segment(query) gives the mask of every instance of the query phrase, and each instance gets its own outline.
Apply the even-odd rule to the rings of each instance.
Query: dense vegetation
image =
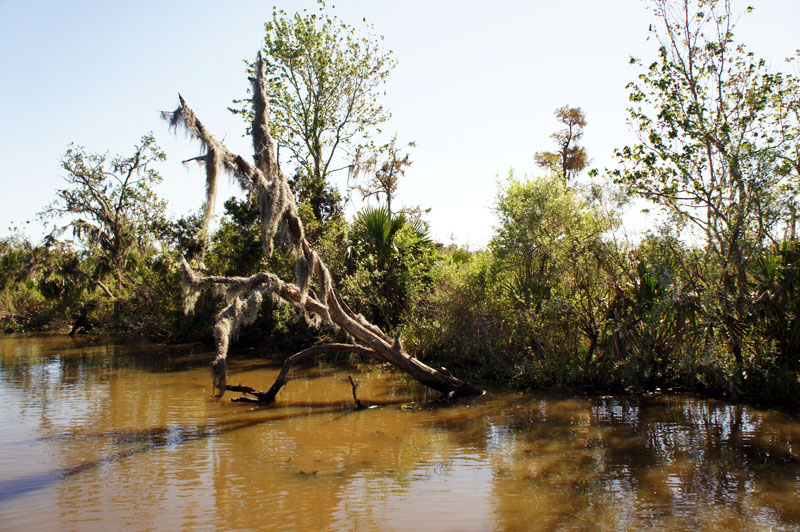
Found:
[[[512,171],[498,189],[495,205],[498,223],[488,248],[476,252],[432,242],[420,208],[398,210],[391,204],[398,182],[412,161],[392,142],[382,145],[374,141],[376,128],[386,117],[375,96],[394,63],[369,37],[356,37],[356,30],[322,13],[289,16],[277,11],[267,26],[264,53],[269,69],[277,135],[292,152],[294,192],[307,235],[327,264],[343,296],[356,311],[387,330],[401,329],[407,349],[418,357],[482,382],[521,388],[580,385],[600,389],[650,390],[673,387],[787,405],[800,402],[800,246],[796,234],[800,155],[800,80],[772,69],[733,40],[733,16],[727,1],[650,1],[659,25],[652,31],[660,47],[655,61],[641,64],[641,76],[629,86],[632,119],[640,142],[617,150],[618,167],[579,178],[588,161],[586,150],[577,144],[587,120],[580,108],[562,107],[555,114],[565,128],[555,133],[556,150],[537,152],[540,175],[523,177]],[[290,251],[265,252],[260,237],[258,197],[229,198],[220,225],[211,232],[208,215],[214,207],[171,221],[151,188],[160,178],[153,166],[165,156],[147,134],[129,155],[110,159],[73,145],[61,160],[67,183],[41,217],[63,221],[63,226],[37,245],[15,234],[0,240],[0,319],[5,330],[45,330],[85,332],[93,328],[160,339],[207,338],[223,298],[205,295],[191,315],[183,315],[179,256],[195,261],[202,270],[222,275],[248,275],[264,269],[291,277],[296,263]],[[311,325],[300,314],[266,300],[257,323],[242,332],[240,340],[285,353],[320,338],[337,339],[341,332]],[[636,242],[627,239],[622,216],[632,197],[648,200],[668,215],[666,223]],[[336,160],[349,160],[356,191],[377,202],[346,220],[340,194],[327,181]],[[248,99],[242,99],[239,112],[248,120]]]

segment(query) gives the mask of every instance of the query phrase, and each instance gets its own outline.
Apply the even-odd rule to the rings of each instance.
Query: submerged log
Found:
[[[212,213],[218,171],[223,170],[234,176],[242,188],[251,191],[259,200],[262,241],[268,253],[272,252],[274,235],[281,224],[285,224],[296,258],[296,284],[283,281],[272,272],[261,272],[249,277],[202,276],[197,274],[186,261],[182,259],[184,283],[184,311],[190,311],[203,288],[213,286],[224,287],[229,305],[219,314],[214,330],[216,357],[212,363],[215,388],[219,399],[227,389],[247,392],[259,402],[272,402],[285,383],[289,369],[298,362],[324,353],[349,351],[389,363],[408,374],[421,383],[450,397],[482,395],[484,391],[442,370],[431,368],[406,352],[402,346],[399,333],[392,338],[362,316],[353,312],[342,299],[325,264],[307,241],[288,182],[277,161],[274,141],[269,132],[268,121],[268,106],[264,84],[262,59],[259,53],[256,60],[254,75],[251,79],[253,90],[253,118],[251,132],[255,152],[253,164],[230,152],[224,144],[214,138],[179,95],[180,105],[174,112],[163,114],[173,127],[181,127],[204,146],[207,154],[199,159],[206,165],[207,183],[206,218]],[[227,354],[229,343],[239,329],[255,320],[263,300],[269,296],[293,305],[305,313],[334,324],[354,340],[354,344],[326,344],[314,346],[293,355],[286,360],[280,374],[269,391],[263,392],[246,387],[227,385]]]
[[[288,381],[287,377],[291,368],[298,363],[315,358],[317,356],[333,352],[349,352],[372,357],[376,354],[368,349],[350,344],[332,343],[330,344],[321,344],[310,347],[291,356],[286,359],[278,376],[273,384],[268,391],[264,392],[247,386],[239,385],[226,385],[226,390],[230,391],[241,392],[253,396],[255,399],[244,397],[235,398],[234,401],[247,402],[272,403],[278,393]]]

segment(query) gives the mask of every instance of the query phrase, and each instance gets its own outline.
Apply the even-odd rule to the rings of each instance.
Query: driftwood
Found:
[[[197,274],[187,262],[183,260],[185,311],[190,312],[202,288],[215,287],[224,289],[229,305],[219,314],[214,330],[216,357],[212,363],[215,389],[219,398],[227,390],[242,391],[253,396],[257,402],[271,402],[286,382],[288,370],[297,362],[330,352],[353,352],[392,364],[421,383],[450,397],[482,395],[483,390],[455,377],[447,372],[432,368],[407,353],[402,346],[399,332],[393,338],[348,307],[334,286],[327,267],[307,241],[288,183],[277,162],[275,144],[268,129],[268,107],[263,77],[263,64],[260,53],[255,62],[255,74],[252,78],[254,116],[251,128],[254,150],[254,164],[231,152],[209,132],[179,94],[180,105],[173,113],[163,113],[173,127],[181,127],[191,136],[200,141],[207,153],[199,159],[206,165],[207,183],[206,217],[210,217],[216,192],[216,182],[220,169],[235,177],[242,188],[251,192],[259,200],[262,241],[268,253],[272,253],[274,236],[281,224],[285,227],[296,257],[296,284],[286,282],[269,272],[261,272],[249,277],[202,276]],[[238,329],[254,321],[265,297],[291,304],[310,317],[331,322],[353,339],[354,344],[324,344],[311,347],[288,358],[270,391],[263,392],[244,386],[227,385],[227,353],[229,344]]]

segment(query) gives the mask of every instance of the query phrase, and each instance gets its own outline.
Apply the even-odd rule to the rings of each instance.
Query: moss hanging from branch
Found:
[[[174,112],[163,114],[173,128],[182,127],[188,135],[198,140],[206,151],[206,157],[200,159],[207,165],[206,215],[209,219],[213,210],[216,180],[220,169],[231,174],[243,189],[254,192],[259,202],[262,241],[267,252],[272,253],[275,237],[281,224],[285,224],[296,259],[296,284],[285,282],[271,272],[260,272],[250,277],[198,276],[186,261],[182,260],[184,285],[185,311],[191,311],[202,288],[214,286],[223,289],[229,305],[219,313],[214,330],[216,358],[213,364],[214,385],[220,398],[227,388],[227,351],[238,331],[255,320],[262,302],[266,297],[279,298],[301,310],[311,323],[325,320],[341,329],[354,341],[352,352],[366,353],[376,359],[388,362],[409,374],[423,384],[451,396],[480,395],[482,390],[444,372],[429,367],[404,351],[398,335],[393,339],[361,316],[356,314],[346,305],[333,285],[331,274],[324,263],[306,240],[302,222],[299,217],[289,185],[277,162],[274,143],[268,128],[268,106],[264,85],[262,60],[259,53],[255,65],[255,74],[252,78],[254,114],[251,130],[255,155],[253,164],[234,154],[212,136],[179,95],[180,105]],[[310,288],[315,277],[319,294]],[[308,351],[323,353],[326,349]]]
[[[210,231],[210,224],[212,219],[216,201],[218,175],[219,177],[221,162],[218,153],[213,146],[208,146],[207,150],[205,166],[206,166],[206,199],[204,211],[202,228],[203,234],[203,243],[207,242]],[[202,251],[205,252],[205,244]]]

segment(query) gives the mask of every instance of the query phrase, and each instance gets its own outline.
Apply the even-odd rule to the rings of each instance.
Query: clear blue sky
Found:
[[[397,132],[400,142],[417,141],[411,156],[414,162],[400,186],[398,203],[432,208],[429,219],[435,237],[481,248],[489,240],[494,219],[491,208],[498,178],[512,168],[534,174],[533,153],[551,148],[549,136],[557,127],[552,110],[566,104],[582,106],[589,122],[583,140],[595,167],[609,166],[612,151],[632,138],[625,123],[626,85],[638,72],[627,63],[631,55],[648,59],[655,54],[655,42],[646,40],[650,19],[642,0],[495,1],[491,3],[461,0],[343,0],[332,12],[355,26],[366,17],[399,63],[389,82],[384,103],[393,114],[387,133]],[[240,1],[77,1],[0,0],[0,237],[12,223],[38,239],[45,232],[34,215],[53,199],[64,178],[58,162],[71,141],[92,151],[127,154],[142,134],[152,131],[170,159],[160,170],[165,179],[158,191],[176,215],[198,209],[202,201],[203,177],[199,168],[184,169],[179,161],[198,154],[197,145],[169,133],[158,112],[175,108],[179,90],[203,120],[238,153],[251,154],[241,120],[225,110],[233,99],[244,95],[247,84],[242,60],[255,56],[274,2]],[[752,0],[756,11],[741,20],[736,37],[778,68],[785,68],[781,60],[799,47],[800,0]],[[286,11],[315,7],[312,1],[277,2]],[[231,186],[220,197],[235,192]]]

